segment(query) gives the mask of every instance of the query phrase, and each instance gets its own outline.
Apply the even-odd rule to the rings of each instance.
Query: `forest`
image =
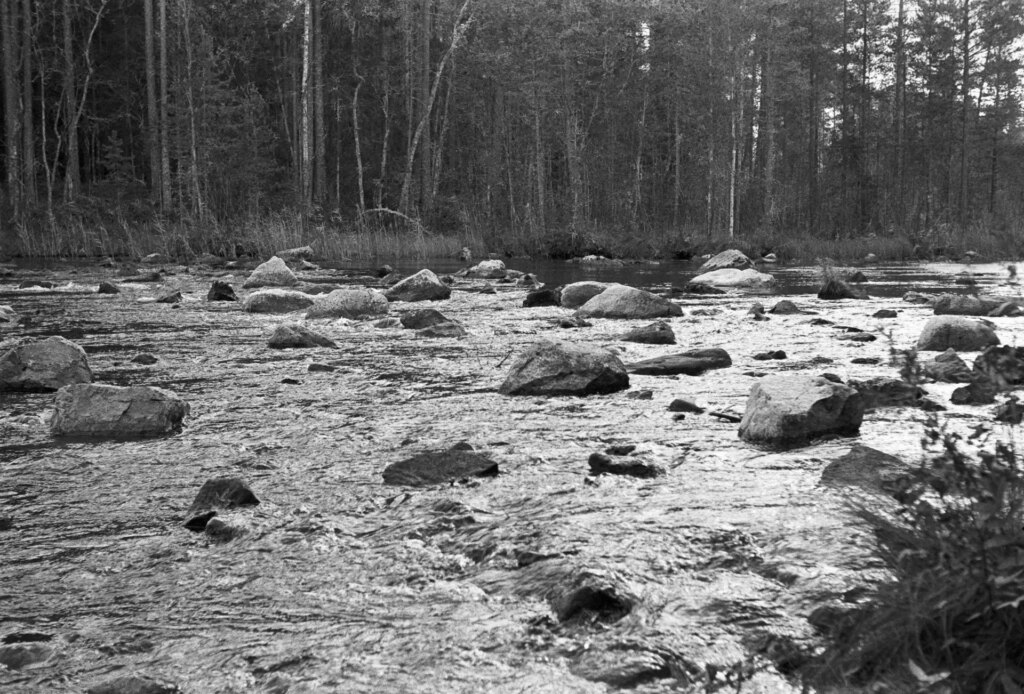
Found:
[[[217,251],[226,242],[280,223],[323,236],[387,229],[410,234],[482,239],[492,250],[542,252],[558,257],[596,249],[644,255],[718,239],[841,239],[899,237],[926,247],[984,236],[1010,248],[1024,243],[1024,150],[1020,79],[1024,46],[1024,0],[277,0],[3,0],[1,15],[3,112],[1,250],[102,253],[111,239],[136,229],[188,238],[188,248]]]

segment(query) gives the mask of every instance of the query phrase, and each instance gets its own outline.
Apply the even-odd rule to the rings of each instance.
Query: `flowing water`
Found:
[[[818,301],[815,268],[776,268],[776,293],[837,323],[876,332],[880,339],[863,344],[839,340],[839,330],[811,324],[812,315],[775,316],[758,323],[745,314],[755,299],[770,306],[775,296],[740,292],[681,298],[684,316],[671,319],[678,346],[621,343],[616,336],[647,321],[594,320],[591,329],[559,329],[553,322],[571,312],[557,307],[522,309],[524,290],[496,283],[494,294],[479,293],[484,281],[458,281],[451,299],[433,306],[466,325],[468,338],[423,340],[410,331],[377,329],[368,323],[308,321],[340,349],[268,350],[265,337],[284,317],[242,313],[238,305],[205,301],[213,276],[240,284],[245,275],[179,267],[163,284],[184,290],[180,306],[139,302],[156,294],[157,285],[125,284],[119,296],[96,295],[96,284],[116,271],[84,265],[0,268],[0,301],[22,315],[20,324],[0,330],[0,347],[18,338],[62,334],[85,347],[96,382],[168,387],[190,401],[191,413],[179,435],[142,441],[57,442],[47,433],[53,395],[0,393],[0,647],[34,645],[40,662],[0,672],[0,690],[76,692],[129,673],[175,684],[184,692],[490,692],[717,691],[727,674],[747,676],[744,692],[795,692],[783,655],[817,642],[806,616],[817,606],[862,585],[875,569],[868,540],[845,514],[842,494],[818,485],[822,467],[858,442],[916,461],[923,413],[903,407],[870,412],[858,438],[834,438],[786,452],[762,450],[739,440],[735,425],[704,414],[676,421],[667,403],[684,394],[712,410],[741,414],[751,384],[763,374],[830,371],[845,379],[894,374],[889,348],[912,346],[931,310],[900,301],[904,291],[965,291],[955,278],[969,271],[984,289],[1019,296],[1002,265],[950,265],[867,266],[869,301]],[[589,398],[506,397],[496,393],[513,355],[539,338],[578,340],[613,348],[627,362],[693,348],[723,347],[734,366],[697,377],[632,376],[629,391]],[[426,489],[383,486],[380,473],[389,463],[466,440],[499,462],[499,476]],[[183,528],[187,509],[205,479],[242,476],[263,503],[244,514],[249,533],[225,544]],[[580,279],[619,281],[660,291],[685,284],[697,269],[691,264],[592,266],[512,260],[508,265],[556,283]],[[589,454],[617,443],[636,444],[642,457],[669,470],[656,479],[587,475]],[[324,269],[307,279],[374,285],[376,280],[352,270]],[[987,408],[949,406],[946,418],[959,427],[990,418]],[[566,612],[565,597],[577,586],[605,586],[581,611]],[[995,318],[1002,342],[1017,343],[1024,332],[1015,318]],[[783,348],[789,359],[756,362],[754,353]],[[928,385],[930,396],[947,403],[952,385]],[[28,279],[51,279],[57,287],[16,289]],[[879,308],[897,309],[899,319],[872,319]],[[158,357],[152,366],[131,361],[140,352]],[[313,361],[337,367],[332,372],[307,372]],[[877,357],[876,365],[851,363],[856,357]],[[645,389],[652,399],[628,397]]]

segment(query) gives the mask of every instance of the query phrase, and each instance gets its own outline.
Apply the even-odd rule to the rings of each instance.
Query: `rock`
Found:
[[[539,287],[541,284],[535,275],[531,273],[526,273],[517,278],[515,283],[517,287],[532,288]],[[509,271],[510,276],[515,271]]]
[[[764,305],[760,302],[754,302],[746,314],[748,315],[765,320],[768,319],[764,316],[765,310]]]
[[[1024,347],[1017,347],[1005,345],[988,347],[976,358],[973,367],[974,374],[990,383],[998,390],[1012,390],[1024,386]]]
[[[467,247],[463,247],[456,256],[456,259],[462,262],[471,262],[472,258],[472,254],[471,250]]]
[[[668,407],[669,412],[674,412],[693,413],[700,414],[704,412],[705,408],[699,406],[690,400],[685,398],[677,398],[672,401]]]
[[[768,264],[775,264],[778,262],[778,258],[777,254],[773,252],[769,252],[761,257],[760,262]]]
[[[379,278],[384,278],[388,276],[393,274],[395,271],[393,267],[387,264],[386,264],[379,267],[375,272],[376,276]]]
[[[954,383],[968,383],[974,380],[974,373],[953,349],[947,349],[932,360],[921,364],[922,371],[925,376],[936,381]]]
[[[388,301],[403,301],[410,302],[432,300],[441,300],[448,299],[451,294],[451,288],[440,281],[436,275],[429,269],[423,269],[418,272],[402,280],[388,289],[385,295]]]
[[[995,403],[995,398],[998,391],[994,385],[987,381],[975,381],[959,388],[955,389],[951,395],[950,401],[954,404],[961,405],[980,405]]]
[[[635,328],[622,335],[621,339],[624,341],[646,344],[675,344],[676,340],[674,332],[670,326],[663,321],[656,321],[648,325]]]
[[[881,359],[877,357],[859,357],[851,359],[851,363],[853,364],[874,365],[880,363]]]
[[[296,349],[322,347],[337,348],[337,344],[332,340],[313,331],[300,324],[294,323],[289,323],[276,326],[266,345],[273,349]]]
[[[467,336],[467,331],[459,324],[453,321],[444,322],[429,326],[416,331],[416,336],[420,338],[459,338]]]
[[[293,286],[298,283],[298,279],[281,258],[275,256],[266,262],[258,266],[243,283],[243,288],[252,288],[282,286]]]
[[[708,284],[692,282],[688,282],[684,288],[684,292],[687,293],[705,295],[722,295],[727,293],[726,291],[712,286]]]
[[[994,420],[1000,422],[1012,425],[1019,425],[1024,419],[1024,407],[1015,396],[1011,396],[1007,401],[998,405],[993,414]]]
[[[404,328],[418,330],[426,328],[443,323],[451,322],[451,319],[435,309],[419,309],[403,313],[400,318],[400,323]]]
[[[86,690],[86,694],[180,694],[181,690],[177,686],[134,675],[129,675],[107,680]]]
[[[751,268],[746,270],[730,269],[717,270],[698,275],[691,280],[691,284],[705,284],[718,287],[724,286],[733,287],[758,287],[772,284],[776,281],[773,276]]]
[[[769,311],[769,313],[780,315],[790,315],[803,313],[792,300],[779,300]]]
[[[1024,311],[1018,303],[1010,302],[1005,302],[991,310],[985,315],[988,317],[1016,317],[1024,315]]]
[[[574,309],[582,306],[595,296],[603,292],[611,285],[607,283],[592,281],[570,283],[562,288],[560,296],[560,305],[566,308]]]
[[[205,525],[204,532],[210,539],[216,542],[228,542],[254,533],[256,526],[251,515],[235,511],[224,513],[210,518]]]
[[[275,257],[287,262],[304,261],[308,261],[315,257],[315,253],[311,246],[307,245],[306,246],[291,248],[277,252]]]
[[[54,436],[120,438],[152,437],[177,432],[189,410],[189,405],[173,392],[162,388],[143,386],[122,387],[108,385],[76,384],[63,387],[57,393],[55,401],[55,413],[49,425]]]
[[[786,353],[782,350],[775,350],[756,354],[753,357],[753,359],[762,361],[769,360],[782,360],[788,358]]]
[[[0,665],[8,669],[17,671],[33,665],[47,661],[54,655],[54,646],[44,642],[25,642],[0,645]]]
[[[507,395],[586,395],[611,393],[629,388],[629,377],[623,364],[613,353],[595,346],[545,340],[534,345],[521,354],[512,365],[509,375],[498,390]]]
[[[840,487],[857,486],[873,491],[887,492],[895,489],[899,479],[912,468],[898,458],[873,448],[860,444],[855,444],[848,452],[828,464],[821,473],[820,484],[825,486]]]
[[[312,373],[320,372],[323,373],[331,372],[335,371],[337,367],[329,364],[315,363],[315,362],[309,364],[307,368],[307,372]]]
[[[0,324],[12,324],[18,322],[18,315],[10,306],[4,305],[0,305]]]
[[[330,318],[345,318],[354,320],[384,316],[389,312],[389,303],[384,294],[377,290],[364,288],[337,289],[326,295],[317,297],[314,304],[305,315],[307,319]]]
[[[739,436],[747,441],[768,444],[790,444],[801,443],[818,436],[828,434],[853,435],[858,432],[864,413],[864,401],[858,391],[849,386],[818,377],[788,374],[762,378],[752,388],[739,429]]]
[[[484,260],[466,271],[466,276],[470,277],[488,279],[499,279],[505,277],[506,273],[506,268],[504,263],[500,260]]]
[[[883,319],[884,318],[895,318],[899,316],[895,310],[887,309],[881,309],[872,314],[873,318]]]
[[[920,304],[933,304],[935,300],[935,297],[927,295],[914,291],[908,291],[903,295],[902,300],[909,303]]]
[[[954,278],[954,284],[958,285],[967,286],[975,286],[978,284],[976,279],[972,276],[968,275],[962,275]]]
[[[852,287],[844,281],[834,278],[829,278],[818,291],[817,295],[819,299],[826,300],[861,299],[865,299],[869,298],[866,292]]]
[[[180,303],[183,299],[181,291],[177,289],[169,289],[158,295],[155,299],[155,303],[160,303],[175,304]]]
[[[402,328],[403,327],[401,320],[397,317],[389,316],[376,321],[373,325],[375,328],[382,329]]]
[[[214,268],[225,266],[225,259],[219,256],[209,253],[203,253],[196,257],[193,262],[198,265],[202,265]]]
[[[314,298],[307,294],[299,291],[287,289],[273,288],[259,290],[248,295],[242,305],[243,310],[250,313],[281,314],[307,309],[316,303]]]
[[[858,270],[854,270],[845,274],[843,278],[846,282],[859,283],[863,283],[869,281],[866,275],[862,271]]]
[[[709,259],[698,269],[698,273],[706,273],[723,269],[732,269],[743,270],[754,267],[754,263],[750,258],[740,251],[736,250],[727,250],[721,252]]]
[[[53,391],[68,385],[91,382],[92,377],[85,351],[78,345],[62,337],[54,336],[42,340],[24,342],[0,354],[0,391]]]
[[[221,280],[215,280],[212,284],[208,292],[207,297],[207,301],[238,301],[237,297],[233,288],[228,282]]]
[[[550,288],[542,287],[527,293],[522,305],[527,308],[533,307],[550,306],[557,306],[561,305],[561,295],[562,291],[560,287]]]
[[[205,530],[208,521],[221,511],[228,510],[243,506],[254,506],[260,504],[259,500],[244,481],[236,477],[221,477],[209,479],[203,484],[188,511],[186,515],[188,519],[185,524],[186,528],[199,532]]]
[[[934,314],[939,315],[959,315],[984,316],[994,309],[998,308],[1003,302],[995,299],[988,299],[971,295],[942,294],[936,299],[934,305]]]
[[[682,315],[682,309],[676,304],[662,297],[646,291],[623,285],[613,285],[592,298],[577,310],[581,317],[642,319]]]
[[[991,327],[984,322],[958,316],[941,315],[932,317],[924,326],[917,342],[917,349],[923,351],[944,351],[951,348],[958,351],[979,351],[989,346],[999,344],[999,339]]]
[[[592,453],[588,461],[591,475],[610,474],[623,475],[644,478],[652,478],[665,474],[665,470],[659,466],[640,460],[630,458],[622,459],[615,459],[603,453]]]
[[[384,483],[388,485],[417,486],[428,486],[442,484],[469,477],[490,477],[499,475],[499,467],[497,462],[485,455],[459,446],[443,451],[424,452],[386,467],[382,474]]]
[[[877,336],[863,332],[859,332],[857,333],[840,335],[837,339],[862,343],[877,341]]]
[[[863,259],[863,262],[868,263],[873,263],[878,261],[878,256],[873,253],[867,253]]]
[[[732,365],[731,358],[725,350],[718,348],[692,350],[678,354],[656,357],[629,364],[626,368],[631,373],[646,375],[667,376],[680,374],[694,376],[700,375],[709,370],[724,368]]]
[[[108,281],[101,281],[97,289],[97,293],[102,294],[119,294],[120,290],[117,286],[112,283]]]
[[[591,323],[578,316],[572,316],[559,319],[556,322],[557,327],[565,329],[571,329],[592,327]]]
[[[121,280],[124,282],[131,283],[151,283],[163,281],[164,277],[160,270],[154,270],[125,277]]]
[[[649,390],[640,390],[638,391],[632,391],[626,394],[627,399],[640,400],[653,400],[653,391]]]
[[[864,410],[870,410],[890,407],[919,406],[921,400],[927,393],[922,388],[897,378],[883,376],[869,379],[862,381],[850,380],[848,384],[859,392],[864,401]]]
[[[141,353],[132,358],[131,362],[140,364],[145,365],[153,365],[159,362],[157,357],[151,354],[147,353]]]

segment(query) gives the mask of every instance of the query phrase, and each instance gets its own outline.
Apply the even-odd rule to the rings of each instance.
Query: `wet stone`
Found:
[[[721,252],[707,260],[698,270],[698,274],[701,274],[723,269],[734,269],[743,270],[754,266],[753,261],[747,256],[739,250],[732,249]]]
[[[455,322],[451,321],[441,322],[416,331],[417,337],[424,338],[459,338],[467,336],[467,332],[462,326]]]
[[[954,383],[970,383],[976,376],[954,349],[948,349],[931,360],[921,364],[922,371],[925,376],[936,381]]]
[[[413,275],[404,279],[390,287],[385,294],[388,301],[403,301],[407,302],[443,300],[449,298],[451,294],[451,288],[439,280],[437,276],[429,269],[423,269]]]
[[[941,315],[930,318],[922,330],[916,348],[923,351],[944,351],[951,348],[958,351],[979,351],[989,346],[999,344],[1000,340],[989,325],[981,321],[960,316]]]
[[[560,293],[560,305],[569,309],[579,308],[592,298],[606,290],[610,285],[609,283],[593,281],[582,281],[569,284],[563,287]]]
[[[789,315],[803,313],[793,301],[784,299],[779,301],[770,309],[770,313],[778,315]]]
[[[181,291],[176,289],[163,292],[155,298],[155,303],[175,304],[180,303],[183,299]]]
[[[499,279],[505,277],[506,273],[506,268],[504,263],[500,260],[491,259],[482,261],[466,271],[466,276],[475,278],[492,279]]]
[[[47,661],[54,655],[54,647],[44,642],[28,642],[26,643],[16,643],[0,645],[0,665],[12,670],[18,670]]]
[[[157,357],[151,354],[147,353],[141,353],[132,358],[131,362],[144,365],[151,365],[155,364],[159,361]]]
[[[196,496],[187,514],[189,520],[185,522],[185,527],[194,531],[201,531],[205,529],[209,520],[219,512],[245,506],[254,506],[261,503],[244,480],[234,477],[221,477],[207,480],[202,486]]]
[[[637,447],[635,444],[618,444],[607,447],[604,452],[610,455],[621,456],[629,455],[634,452]]]
[[[1012,302],[1005,302],[994,308],[987,313],[986,316],[991,317],[1016,317],[1024,315],[1024,310],[1019,304]]]
[[[819,290],[817,294],[818,298],[824,300],[837,300],[852,299],[863,300],[869,298],[865,291],[851,287],[847,282],[833,278],[829,278]]]
[[[875,365],[880,363],[882,359],[875,357],[858,357],[851,359],[851,364],[871,365]]]
[[[98,285],[97,292],[99,294],[106,294],[111,295],[120,293],[120,289],[115,285],[108,281],[103,281]]]
[[[293,286],[298,283],[298,279],[282,258],[275,256],[269,260],[255,268],[248,278],[243,282],[243,288],[252,288],[282,286]]]
[[[279,314],[309,309],[314,303],[314,298],[303,292],[289,289],[271,288],[256,291],[248,295],[243,302],[242,309],[249,313]]]
[[[299,349],[320,347],[337,348],[337,344],[332,340],[297,323],[277,325],[268,340],[267,347],[274,349]]]
[[[943,294],[936,299],[934,305],[934,314],[939,315],[955,315],[984,316],[994,309],[998,308],[1003,302],[995,299],[979,297],[971,295]]]
[[[429,486],[442,484],[469,477],[492,477],[499,473],[498,463],[485,455],[456,446],[444,451],[424,452],[386,467],[382,474],[385,485],[418,486]]]
[[[379,278],[384,278],[394,273],[395,271],[393,267],[386,264],[381,266],[375,271],[375,275]]]
[[[661,356],[629,364],[626,368],[631,373],[646,375],[666,376],[675,375],[687,375],[696,376],[704,373],[709,370],[724,368],[732,366],[732,360],[725,350],[718,348],[691,350],[680,354]]]
[[[553,288],[542,287],[534,290],[527,293],[522,305],[527,308],[534,307],[553,306],[557,306],[561,305],[561,289],[557,287]]]
[[[556,322],[556,327],[564,329],[571,329],[592,327],[591,323],[580,317],[576,316],[572,316],[559,319]]]
[[[50,425],[52,435],[60,437],[134,438],[157,436],[177,432],[189,410],[189,405],[174,393],[162,388],[143,386],[124,387],[92,384],[76,384],[60,388],[55,399],[55,412]]]
[[[18,315],[10,306],[4,305],[0,305],[0,325],[11,324],[18,322]]]
[[[1001,345],[986,348],[975,360],[973,367],[974,373],[993,385],[997,390],[1012,390],[1017,388],[1024,387],[1024,347]]]
[[[995,402],[995,398],[998,391],[994,385],[987,381],[977,381],[956,389],[952,392],[950,400],[953,404],[962,405],[980,405],[991,404]]]
[[[78,345],[62,337],[54,336],[41,340],[24,342],[12,348],[0,353],[0,391],[52,391],[71,384],[91,382],[92,377],[85,351]]]
[[[898,313],[894,310],[888,309],[881,309],[872,314],[873,318],[881,319],[894,318],[898,317]]]
[[[778,445],[802,443],[819,436],[829,434],[852,435],[858,432],[863,418],[864,402],[860,394],[855,389],[823,377],[788,375],[765,377],[753,385],[739,430],[740,437],[751,442]]]
[[[872,342],[877,340],[877,336],[863,332],[841,335],[837,339],[846,341],[862,343]]]
[[[755,354],[753,357],[754,360],[764,361],[765,360],[783,360],[788,358],[786,353],[782,350],[776,350]]]
[[[287,262],[304,261],[309,261],[315,257],[315,252],[311,246],[307,245],[305,246],[292,248],[279,251],[276,254],[277,257]]]
[[[21,289],[39,288],[46,289],[52,289],[55,285],[53,282],[45,280],[26,280],[19,283],[18,288]]]
[[[237,296],[231,284],[222,280],[215,280],[208,291],[207,296],[207,301],[238,301]]]
[[[646,390],[632,391],[626,394],[627,399],[640,400],[653,400],[653,391],[644,389]]]
[[[153,270],[124,277],[121,281],[128,283],[152,283],[161,282],[164,280],[164,276],[160,270]]]
[[[328,364],[316,363],[312,363],[307,366],[307,371],[311,373],[322,372],[331,372],[335,371],[337,367]]]
[[[332,291],[328,294],[317,297],[315,302],[305,316],[309,319],[332,318],[345,318],[355,320],[381,317],[387,315],[389,311],[389,303],[384,294],[377,290],[364,288],[340,289]]]
[[[723,295],[727,293],[725,290],[704,283],[696,282],[691,282],[684,286],[684,293],[703,295]]]
[[[641,478],[653,478],[665,474],[664,469],[654,464],[641,460],[628,457],[612,457],[606,454],[596,452],[590,455],[588,462],[591,475],[610,474],[629,476]]]
[[[663,321],[657,321],[653,323],[633,329],[622,335],[621,339],[624,341],[646,344],[676,344],[676,336],[670,325]]]
[[[850,380],[848,384],[860,393],[864,401],[865,410],[876,409],[890,407],[918,406],[926,393],[922,388],[900,379],[882,376],[861,381]]]
[[[506,395],[585,395],[606,394],[629,388],[629,377],[621,361],[610,351],[592,345],[544,340],[528,348],[514,362],[506,379],[498,391]]]
[[[897,479],[910,470],[910,466],[899,458],[862,444],[855,444],[847,453],[829,463],[822,472],[820,482],[823,486],[843,487],[856,486],[878,491],[892,490]]]
[[[689,399],[683,398],[676,398],[669,404],[668,409],[671,412],[695,413],[698,414],[705,412],[705,408],[701,407]]]
[[[994,420],[1000,422],[1013,425],[1019,425],[1024,419],[1024,405],[1015,397],[1010,397],[1007,401],[998,405],[993,414]]]
[[[908,291],[903,295],[902,300],[909,303],[918,304],[931,304],[935,302],[935,297],[914,291]]]
[[[439,311],[427,308],[429,309],[421,309],[405,312],[400,317],[400,322],[403,327],[409,329],[419,330],[437,325],[443,323],[450,322],[450,319]]]
[[[653,293],[631,287],[616,284],[609,287],[589,300],[579,308],[578,313],[581,317],[592,318],[648,319],[661,317],[682,316],[682,309],[678,305]]]

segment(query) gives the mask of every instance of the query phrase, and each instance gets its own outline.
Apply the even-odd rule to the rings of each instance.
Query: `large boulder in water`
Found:
[[[302,349],[320,347],[337,348],[337,344],[332,340],[311,330],[300,324],[294,323],[289,323],[276,326],[268,341],[267,346],[273,349]]]
[[[498,391],[507,395],[584,395],[612,393],[629,387],[629,378],[623,363],[610,351],[589,345],[544,340],[534,345],[521,354],[512,365],[509,375]]]
[[[626,341],[647,344],[675,344],[676,338],[671,326],[663,321],[656,321],[647,325],[635,328],[622,335],[621,340]]]
[[[722,348],[706,348],[693,350],[677,354],[660,356],[632,363],[627,366],[628,372],[644,375],[666,376],[673,375],[688,375],[695,376],[700,375],[709,370],[729,367],[732,363],[730,355]]]
[[[821,486],[838,487],[859,487],[875,492],[883,492],[895,490],[901,477],[908,473],[913,468],[897,457],[861,444],[856,444],[845,454],[829,463],[821,473],[820,482]]]
[[[449,298],[451,294],[451,288],[439,280],[435,273],[428,269],[424,269],[402,280],[389,288],[384,295],[390,301],[403,301],[410,302],[430,300],[441,300]]]
[[[60,336],[54,336],[42,340],[26,342],[0,353],[0,391],[52,391],[71,384],[91,382],[92,376],[84,350],[76,344]]]
[[[274,256],[269,260],[255,268],[243,284],[243,288],[255,288],[271,286],[293,286],[298,283],[298,279],[281,258]]]
[[[751,268],[743,270],[735,269],[721,269],[701,274],[693,278],[690,283],[696,285],[702,284],[713,286],[740,287],[758,287],[772,284],[775,280],[772,275],[759,272]]]
[[[237,301],[237,297],[232,286],[228,282],[221,280],[215,280],[212,284],[208,292],[207,297],[207,301]],[[101,292],[103,286],[101,283]]]
[[[957,315],[984,316],[1000,306],[1004,302],[996,299],[988,299],[972,295],[942,294],[934,300],[934,314],[939,315]]]
[[[754,267],[754,263],[750,258],[740,251],[732,249],[721,252],[706,261],[698,270],[699,273],[706,273],[723,269],[732,269],[743,270]]]
[[[592,298],[579,308],[578,313],[581,317],[640,319],[682,315],[682,309],[676,304],[656,294],[624,285],[615,284]]]
[[[991,345],[997,345],[1000,341],[991,327],[984,322],[959,316],[941,315],[932,317],[924,326],[918,340],[917,349],[923,351],[944,351],[951,348],[958,351],[979,351]]]
[[[467,445],[458,445],[444,451],[422,453],[388,466],[382,473],[386,485],[426,486],[441,484],[464,478],[496,476],[499,472],[498,463],[487,456],[472,450]]]
[[[276,288],[256,291],[246,297],[243,303],[243,310],[247,312],[276,314],[285,313],[307,309],[314,304],[314,299],[309,295],[300,291]]]
[[[488,279],[497,279],[504,278],[507,273],[505,265],[501,260],[485,260],[470,268],[466,272],[466,276],[470,277]]]
[[[128,438],[158,436],[180,430],[183,418],[189,413],[189,405],[174,393],[162,388],[143,386],[124,387],[92,384],[77,384],[61,388],[57,393],[55,401],[55,413],[51,421],[51,432],[57,436],[116,438]]]
[[[560,302],[563,307],[572,309],[579,308],[595,296],[605,291],[611,284],[603,282],[591,281],[582,281],[569,284],[563,287],[561,291]]]
[[[380,317],[386,315],[389,311],[389,303],[384,294],[377,290],[365,288],[336,289],[328,294],[316,298],[315,302],[306,315],[307,319],[330,318],[343,318],[356,320],[360,319]]]
[[[752,388],[739,429],[740,437],[750,442],[781,445],[800,443],[824,434],[855,435],[863,421],[864,403],[862,396],[853,388],[826,378],[789,374],[762,378]]]
[[[827,279],[819,289],[817,295],[818,299],[827,300],[860,299],[869,299],[867,293],[862,290],[851,287],[846,281],[832,277]]]

